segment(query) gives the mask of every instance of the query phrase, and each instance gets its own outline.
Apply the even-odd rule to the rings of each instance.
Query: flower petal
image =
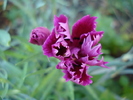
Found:
[[[43,50],[43,54],[49,56],[47,57],[52,57],[52,55],[53,57],[52,46],[56,41],[57,40],[55,36],[55,32],[54,29],[53,30],[49,37],[47,38],[42,47]]]
[[[74,24],[72,28],[72,37],[73,39],[77,39],[80,38],[81,35],[85,33],[92,32],[90,31],[95,31],[96,26],[96,22],[95,21],[97,17],[90,17],[90,15],[87,15],[83,17]]]
[[[93,81],[89,79],[93,77],[87,74],[87,66],[84,65],[86,64],[80,64],[82,63],[76,64],[78,63],[72,63],[70,67],[69,65],[66,70],[65,68],[63,71],[65,73],[64,77],[66,80],[67,81],[71,80],[72,81],[78,84],[86,86],[87,85],[91,84],[92,82]]]
[[[57,34],[56,35],[57,39],[60,35],[64,36],[64,39],[70,39],[70,35],[68,23],[68,18],[64,15],[60,15],[59,17],[55,16],[54,18],[54,22],[55,30]]]
[[[105,62],[103,56],[101,60],[98,60],[98,57],[91,59],[90,60],[89,56],[84,56],[86,57],[82,57],[78,60],[84,63],[89,65],[90,66],[100,66],[106,68],[110,68],[104,64],[106,64],[109,62]]]
[[[93,45],[93,46],[97,44],[103,36],[103,33],[105,32],[101,31],[97,31],[99,32],[93,31],[89,33],[91,36],[93,42],[94,40]]]
[[[87,36],[87,37],[83,39],[83,42],[81,46],[81,56],[85,56],[88,55],[88,54],[91,50],[93,42],[91,39],[90,35]]]
[[[58,69],[67,69],[67,67],[71,67],[72,65],[70,64],[72,64],[70,59],[64,59],[66,60],[62,60],[61,63],[60,61],[56,67]]]
[[[101,44],[99,44],[95,46],[93,46],[94,41],[91,39],[91,35],[89,34],[88,36],[84,37],[82,45],[81,44],[80,56],[83,57],[88,55],[90,57],[95,57],[101,54],[102,54],[101,51]],[[82,36],[82,38],[83,38],[83,37]]]
[[[74,58],[78,59],[78,54],[80,50],[80,48],[74,47],[71,48],[71,53],[72,59],[76,59]]]
[[[88,66],[84,67],[82,74],[82,77],[80,79],[80,84],[85,86],[91,84],[93,81],[89,79],[93,77],[89,75],[88,76],[87,71],[88,67],[86,67]]]

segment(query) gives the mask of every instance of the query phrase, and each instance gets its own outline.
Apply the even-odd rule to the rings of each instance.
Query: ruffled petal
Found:
[[[66,69],[67,67],[65,63],[67,63],[65,61],[61,61],[61,63],[60,61],[56,67],[58,69]]]
[[[72,37],[73,39],[77,39],[80,38],[81,35],[85,33],[92,32],[90,31],[95,31],[96,26],[96,22],[95,21],[97,17],[90,17],[90,15],[87,15],[83,17],[74,24],[72,28]]]
[[[52,47],[52,46],[56,41],[57,40],[55,36],[55,32],[54,29],[53,29],[52,33],[51,33],[42,46],[43,54],[49,56],[47,57],[52,57],[53,56]]]
[[[94,58],[89,58],[89,56],[84,56],[86,57],[82,57],[78,60],[90,66],[100,66],[106,68],[110,68],[104,64],[106,64],[109,62],[105,62],[103,56],[101,60],[98,60],[98,57]]]
[[[89,79],[93,77],[87,74],[87,69],[88,67],[84,64],[82,64],[72,63],[72,65],[67,67],[67,69],[64,69],[63,72],[65,73],[64,78],[67,80],[65,81],[69,81],[69,80],[81,85],[85,85],[84,86],[88,85],[92,83],[92,81],[93,80]]]
[[[54,26],[56,34],[57,39],[59,36],[63,36],[65,40],[66,39],[71,39],[69,29],[68,22],[68,18],[64,15],[60,15],[59,17],[55,16],[54,19]]]
[[[86,37],[85,37],[81,46],[80,56],[82,57],[83,55],[83,57],[88,55],[90,57],[95,57],[101,54],[102,54],[101,51],[101,44],[99,44],[93,47],[93,45],[94,41],[91,39],[91,35],[90,34]]]
[[[91,36],[93,42],[94,40],[93,45],[93,46],[97,44],[103,36],[103,33],[105,32],[101,31],[97,31],[99,32],[93,31],[89,33]]]
[[[81,35],[80,38],[80,43],[83,43],[83,40],[87,37],[89,37],[88,41],[93,41],[93,45],[92,46],[98,45],[97,44],[103,36],[103,33],[105,32],[101,31],[92,31]]]
[[[61,60],[61,63],[60,61],[56,67],[58,69],[67,69],[67,67],[72,67],[72,60],[68,58],[69,59]]]
[[[81,56],[85,56],[88,55],[88,54],[91,50],[93,44],[93,40],[92,42],[91,38],[89,34],[86,38],[85,37],[81,46],[81,54],[80,52]]]
[[[88,75],[87,72],[88,67],[86,66],[85,66],[82,73],[82,77],[80,78],[80,82],[79,83],[84,86],[88,85],[92,83],[94,82],[89,78],[92,78],[92,76]]]
[[[106,64],[109,63],[104,61],[104,57],[103,56],[101,60],[97,60],[97,64],[95,65],[100,66],[106,68],[110,68],[104,64]]]

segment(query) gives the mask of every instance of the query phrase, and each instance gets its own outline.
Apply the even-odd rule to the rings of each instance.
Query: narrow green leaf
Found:
[[[25,79],[27,73],[28,63],[25,63],[23,69],[20,81],[18,85],[19,88],[21,88]]]
[[[35,96],[37,94],[35,93],[40,93],[42,89],[43,91],[47,86],[51,84],[53,79],[54,79],[57,73],[58,73],[57,70],[52,70],[48,75],[43,78],[41,82],[35,90],[33,91],[32,96]]]
[[[5,10],[7,5],[7,0],[4,0],[3,6],[3,10]]]
[[[4,30],[0,30],[0,44],[3,46],[9,46],[9,43],[11,40],[10,34],[6,31]]]
[[[54,68],[50,67],[46,69],[42,69],[32,73],[26,75],[26,77],[27,77],[38,74],[43,74],[47,73],[53,69]]]
[[[43,1],[38,1],[36,4],[36,8],[39,8],[45,5],[45,2]]]
[[[9,80],[2,78],[0,78],[0,83],[9,84],[13,87],[15,88],[15,87]]]
[[[1,96],[3,99],[6,95],[8,91],[9,85],[10,84],[6,83],[1,95]]]
[[[122,86],[126,87],[124,86],[128,86],[129,82],[129,79],[125,76],[121,76],[119,80],[119,82]]]
[[[101,96],[98,98],[101,100],[116,100],[114,95],[108,90],[105,90],[102,94],[101,92]]]
[[[98,81],[94,83],[95,86],[100,84],[101,83],[105,82],[106,80],[110,78],[111,72],[107,72],[101,77],[99,78],[101,79],[96,80]]]
[[[95,100],[99,100],[99,99],[96,93],[92,88],[91,86],[85,86],[84,88],[89,92],[87,93],[91,93],[90,94],[94,99]]]
[[[23,1],[21,1],[25,3],[25,5],[19,1],[17,0],[10,0],[11,3],[13,3],[16,6],[21,10],[29,17],[29,19],[31,21],[32,25],[37,26],[37,23],[36,20],[34,16],[35,16],[34,12],[31,9],[32,9],[30,5],[26,6],[26,4],[28,4],[29,1],[26,1],[26,3]],[[24,6],[25,6],[25,7]],[[31,9],[30,8],[31,8]]]
[[[42,54],[42,52],[40,53],[41,52],[34,54],[26,58],[20,62],[16,64],[16,66],[20,65],[31,60],[36,58],[38,55]]]
[[[0,68],[0,77],[1,77],[5,79],[7,79],[7,75],[8,77],[6,70],[5,70],[2,68]]]
[[[44,91],[42,96],[40,100],[45,100],[45,99],[49,92],[53,91],[53,88],[56,83],[57,79],[59,78],[60,74],[57,70],[56,73],[56,77],[54,76],[53,75],[52,82],[48,83],[50,84],[46,86],[48,87],[45,87],[45,91]]]
[[[0,55],[3,60],[6,60],[6,57],[4,52],[0,49]]]
[[[24,59],[25,57],[25,55],[20,53],[21,52],[15,52],[8,50],[9,51],[4,51],[4,55],[6,56],[10,56],[18,59]],[[19,55],[19,56],[18,57],[18,55]]]
[[[91,72],[90,74],[93,75],[103,74],[107,72],[111,72],[116,70],[116,67],[110,67],[110,69],[105,69],[107,68],[103,69],[105,68],[99,68]]]
[[[23,97],[16,94],[11,97],[15,100],[24,100],[24,98]]]
[[[133,69],[125,69],[121,72],[119,73],[121,74],[133,74]]]
[[[8,83],[8,80],[3,78],[0,78],[0,83]]]
[[[21,74],[21,69],[20,69],[11,63],[6,61],[5,61],[1,62],[2,69],[3,68],[7,71],[8,75],[8,76],[12,77],[13,75],[13,77],[17,75],[18,76],[22,75]]]
[[[67,85],[68,92],[70,99],[70,100],[74,100],[74,90],[73,83],[70,81],[66,83]]]

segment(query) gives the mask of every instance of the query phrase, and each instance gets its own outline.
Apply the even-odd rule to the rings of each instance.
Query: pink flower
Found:
[[[67,81],[72,81],[78,84],[86,86],[92,83],[92,80],[89,78],[92,78],[92,76],[88,75],[87,71],[90,66],[100,66],[105,68],[109,68],[104,64],[107,64],[107,62],[105,62],[103,56],[100,61],[98,58],[102,54],[101,49],[102,47],[100,43],[98,43],[103,36],[104,31],[96,31],[96,21],[95,21],[97,17],[92,17],[89,15],[87,15],[83,17],[74,24],[72,28],[72,35],[70,32],[68,24],[68,18],[64,15],[60,15],[59,17],[55,16],[54,19],[54,27],[51,34],[48,34],[46,38],[41,35],[43,33],[49,33],[49,32],[43,29],[41,30],[39,27],[39,31],[33,30],[31,34],[31,43],[42,45],[43,53],[43,54],[48,56],[49,57],[55,57],[59,59],[60,61],[56,67],[58,69],[62,69],[64,74],[65,74],[64,77],[66,80]]]
[[[34,29],[33,29],[31,33],[30,32],[30,37],[29,42],[33,44],[39,45],[43,45],[44,42],[50,34],[51,33],[47,28],[43,27],[38,27]]]
[[[63,71],[65,74],[64,79],[65,77],[66,81],[70,81],[69,80],[81,85],[88,85],[92,83],[92,81],[93,80],[89,79],[93,77],[87,74],[87,70],[89,66],[99,66],[103,67],[108,68],[105,64],[108,63],[103,61],[103,56],[101,60],[98,60],[99,55],[101,55],[102,54],[101,49],[101,44],[98,44],[98,43],[102,37],[104,32],[102,31],[97,32],[96,29],[96,23],[95,21],[97,17],[90,17],[90,15],[85,16],[79,20],[73,25],[72,30],[72,36],[70,33],[68,25],[68,19],[66,16],[62,15],[58,16],[60,17],[54,17],[54,27],[52,32],[43,45],[43,49],[44,55],[46,55],[49,57],[55,57],[61,60],[61,62],[55,67],[58,69],[63,69]]]

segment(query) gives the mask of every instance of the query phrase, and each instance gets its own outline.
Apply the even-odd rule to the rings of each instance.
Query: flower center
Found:
[[[55,49],[59,50],[57,51],[59,52],[55,55],[58,56],[60,55],[65,56],[66,50],[66,48],[61,45],[60,48],[56,47]]]

